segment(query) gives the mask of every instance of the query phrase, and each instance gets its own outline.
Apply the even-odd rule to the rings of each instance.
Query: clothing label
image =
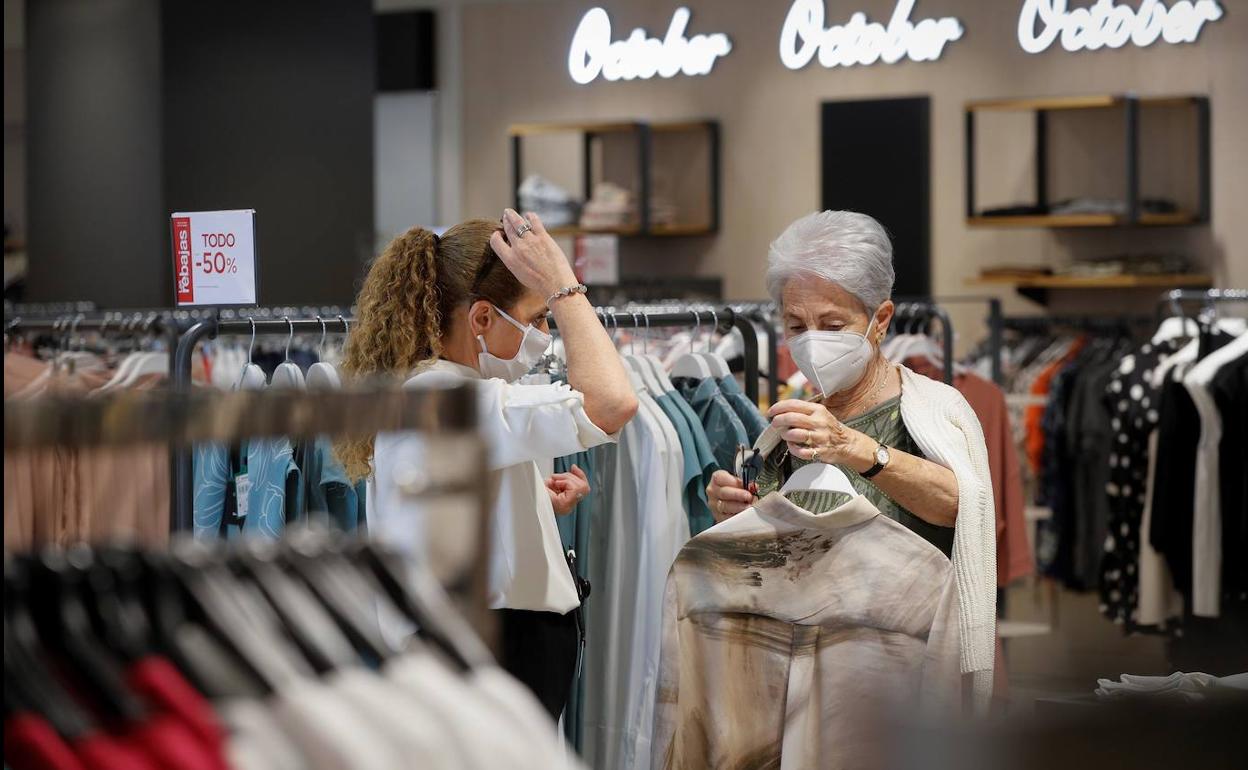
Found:
[[[256,267],[255,228],[255,210],[237,210],[181,213],[173,214],[171,220],[174,271],[175,299],[178,306],[231,306],[254,305],[258,300],[258,273]]]
[[[251,486],[251,482],[248,474],[244,473],[235,476],[235,482],[237,517],[241,519],[247,516],[249,504],[249,493]]]

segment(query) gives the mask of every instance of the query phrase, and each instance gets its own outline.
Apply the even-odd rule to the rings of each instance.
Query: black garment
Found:
[[[532,691],[554,720],[558,720],[568,701],[577,663],[579,649],[578,608],[563,615],[554,612],[506,609],[494,610],[499,622],[500,640],[500,665]]]
[[[1154,479],[1151,530],[1148,540],[1155,550],[1164,556],[1170,569],[1176,590],[1184,596],[1186,605],[1190,607],[1192,590],[1194,506],[1196,456],[1201,433],[1201,423],[1198,411],[1182,379],[1192,364],[1180,364],[1173,368],[1162,388],[1157,452]],[[1217,331],[1202,330],[1199,349],[1201,358],[1227,344],[1234,337]]]
[[[1162,360],[1178,351],[1183,343],[1178,340],[1169,340],[1157,345],[1146,343],[1135,352],[1124,356],[1105,391],[1105,405],[1109,411],[1113,437],[1108,460],[1109,479],[1105,489],[1108,500],[1110,518],[1102,553],[1099,585],[1102,615],[1114,622],[1134,629],[1138,608],[1138,577],[1137,570],[1148,463],[1148,438],[1159,422],[1159,390],[1152,385],[1153,372]]]
[[[1192,560],[1196,456],[1201,430],[1199,414],[1181,378],[1187,367],[1178,365],[1163,386],[1161,396],[1158,443],[1154,481],[1151,529],[1148,540],[1157,552],[1164,556],[1171,572],[1175,587],[1190,604],[1192,585]]]
[[[1225,364],[1215,375],[1209,387],[1222,419],[1223,433],[1219,448],[1219,483],[1222,529],[1222,582],[1225,601],[1248,605],[1248,354]]]
[[[1036,566],[1040,574],[1059,579],[1065,584],[1071,583],[1071,543],[1074,531],[1076,515],[1074,510],[1071,459],[1066,450],[1066,435],[1067,413],[1072,392],[1083,363],[1084,355],[1079,355],[1055,374],[1050,383],[1048,398],[1042,420],[1042,429],[1045,435],[1036,499],[1037,504],[1049,507],[1052,511],[1051,518],[1037,523]]]
[[[1074,540],[1072,544],[1071,569],[1073,584],[1084,589],[1093,589],[1099,585],[1101,560],[1110,517],[1109,499],[1105,492],[1109,479],[1109,468],[1106,459],[1112,451],[1113,433],[1110,413],[1104,402],[1105,389],[1118,366],[1119,355],[1110,363],[1099,362],[1091,365],[1081,374],[1072,398],[1068,414],[1067,443],[1073,462],[1073,508],[1076,513]]]

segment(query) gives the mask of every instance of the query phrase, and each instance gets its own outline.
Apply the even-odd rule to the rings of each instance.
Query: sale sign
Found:
[[[250,210],[173,213],[171,219],[175,298],[177,306],[216,306],[255,305],[258,300],[258,274],[256,266],[255,231],[255,210]]]

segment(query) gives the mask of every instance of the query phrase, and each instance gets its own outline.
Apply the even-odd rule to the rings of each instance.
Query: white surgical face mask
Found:
[[[498,307],[493,306],[498,314],[523,332],[523,338],[515,356],[510,359],[502,359],[489,353],[484,336],[478,334],[477,339],[481,348],[478,358],[481,375],[487,378],[500,378],[509,382],[514,382],[530,371],[539,361],[552,342],[552,336],[531,325],[523,325]]]
[[[811,384],[825,397],[852,387],[860,382],[873,355],[873,349],[868,339],[874,324],[874,315],[865,334],[843,331],[807,331],[789,340],[789,348],[795,364]]]

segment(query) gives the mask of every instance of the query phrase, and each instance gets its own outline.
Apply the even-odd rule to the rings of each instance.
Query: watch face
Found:
[[[877,448],[875,455],[875,460],[878,465],[887,465],[890,459],[890,455],[887,447],[882,445]]]

